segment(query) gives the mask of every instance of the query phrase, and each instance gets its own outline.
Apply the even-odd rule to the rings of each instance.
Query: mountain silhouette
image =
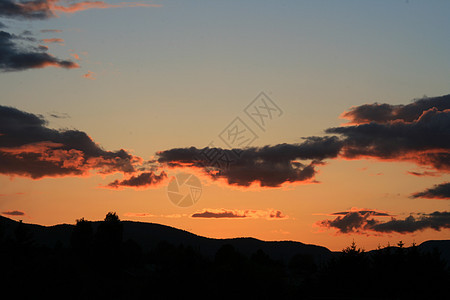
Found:
[[[213,258],[218,249],[225,245],[232,245],[236,250],[245,255],[249,256],[259,250],[261,250],[275,260],[280,260],[286,262],[290,260],[294,255],[301,254],[312,256],[315,262],[319,264],[325,262],[333,256],[333,252],[326,248],[321,246],[306,244],[300,242],[290,241],[264,241],[248,237],[240,238],[218,239],[205,237],[194,234],[187,231],[160,224],[129,221],[122,221],[123,225],[123,241],[132,240],[141,246],[144,251],[150,250],[163,241],[175,245],[189,246],[207,257]],[[62,224],[51,226],[45,226],[26,223],[22,225],[32,234],[35,245],[40,245],[52,248],[58,243],[64,246],[70,246],[70,237],[73,231],[75,225],[67,224]],[[0,222],[4,236],[12,236],[19,222],[13,220],[6,217],[0,216]],[[95,232],[102,221],[93,221],[92,226]]]
[[[264,241],[248,237],[221,239],[209,238],[197,235],[184,230],[160,224],[129,221],[122,221],[123,225],[123,240],[133,240],[145,251],[149,251],[155,247],[161,242],[167,242],[174,245],[182,245],[191,247],[203,255],[212,258],[218,250],[224,245],[232,245],[236,250],[245,255],[249,256],[259,250],[263,251],[272,259],[287,262],[294,256],[299,254],[312,256],[316,264],[322,264],[340,252],[333,252],[325,247],[316,245],[306,244],[294,241]],[[62,224],[51,226],[44,226],[35,224],[23,223],[23,226],[31,233],[35,244],[49,247],[53,247],[58,243],[64,246],[70,246],[70,237],[75,226],[71,224]],[[419,251],[429,252],[437,249],[440,253],[442,258],[450,265],[450,240],[432,240],[421,243],[418,247]],[[12,236],[19,222],[0,215],[1,234],[5,236]],[[92,226],[95,232],[102,221],[93,221]],[[372,249],[369,253],[376,251]]]

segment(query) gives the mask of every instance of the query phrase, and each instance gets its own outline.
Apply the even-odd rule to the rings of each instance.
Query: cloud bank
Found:
[[[450,95],[421,99],[407,105],[369,104],[355,107],[342,115],[354,124],[326,129],[325,133],[333,135],[322,137],[306,137],[302,143],[235,149],[205,148],[176,148],[158,152],[158,162],[168,166],[193,167],[200,168],[214,179],[225,179],[228,184],[247,187],[254,183],[258,184],[262,187],[279,187],[285,183],[306,182],[314,182],[317,166],[323,164],[324,160],[340,158],[349,159],[376,159],[390,161],[407,161],[442,172],[450,172]],[[310,160],[309,164],[304,162]]]
[[[438,212],[438,211],[428,214],[421,214],[415,217],[412,214],[404,219],[397,219],[393,217],[388,221],[381,221],[373,217],[377,215],[372,211],[350,211],[344,214],[339,213],[339,216],[332,220],[323,220],[316,223],[319,227],[337,229],[337,233],[348,234],[354,233],[359,234],[401,233],[402,234],[412,233],[418,231],[422,231],[426,229],[432,229],[438,231],[450,228],[450,212]]]
[[[287,182],[303,182],[312,180],[316,172],[315,166],[322,164],[322,159],[335,157],[340,149],[340,143],[336,137],[310,137],[300,144],[281,144],[273,146],[255,147],[244,149],[232,149],[208,148],[198,149],[194,147],[186,148],[179,148],[158,152],[158,163],[171,167],[194,167],[203,169],[213,179],[225,179],[228,184],[248,187],[255,182],[263,187],[278,187]],[[312,160],[306,164],[298,160]]]
[[[87,175],[91,171],[107,174],[116,172],[127,173],[132,173],[136,171],[135,164],[140,163],[141,159],[130,154],[123,149],[116,151],[106,151],[97,144],[84,132],[76,130],[57,130],[48,128],[46,121],[43,117],[22,111],[12,107],[0,106],[0,174],[23,176],[38,179],[43,177],[74,176]]]

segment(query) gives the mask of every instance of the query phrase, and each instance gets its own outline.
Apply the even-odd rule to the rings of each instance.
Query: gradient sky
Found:
[[[415,99],[429,99],[450,94],[450,74],[449,1],[176,1],[106,2],[100,7],[92,7],[88,2],[40,0],[35,3],[49,3],[51,14],[40,18],[1,11],[4,3],[22,3],[15,0],[0,0],[0,31],[10,33],[17,48],[7,48],[0,43],[0,55],[8,55],[20,47],[34,49],[40,45],[46,46],[59,67],[45,65],[15,69],[4,67],[0,56],[0,105],[40,116],[48,121],[46,127],[59,130],[75,129],[84,132],[106,151],[124,150],[146,161],[158,158],[157,152],[177,148],[195,147],[201,149],[214,140],[217,147],[225,148],[218,136],[236,117],[240,117],[259,136],[251,146],[303,143],[304,137],[327,136],[325,130],[349,122],[339,116],[354,107],[377,102],[393,105],[409,105]],[[132,188],[115,189],[105,188],[108,183],[138,174],[115,172],[96,174],[94,167],[89,176],[46,176],[36,179],[9,172],[0,173],[0,212],[9,217],[43,225],[74,222],[81,217],[91,220],[103,219],[107,211],[116,211],[121,219],[165,224],[205,236],[219,238],[249,236],[265,240],[291,240],[321,245],[338,251],[353,241],[368,250],[401,240],[407,244],[433,239],[449,239],[450,223],[447,218],[438,231],[430,225],[412,232],[378,231],[368,221],[388,222],[392,219],[404,220],[413,214],[417,220],[436,217],[432,213],[449,211],[448,188],[445,198],[410,196],[450,181],[450,168],[438,168],[411,160],[368,158],[345,159],[340,155],[317,165],[314,180],[284,184],[280,187],[261,187],[256,183],[249,188],[214,181],[200,170],[186,167],[184,171],[198,174],[203,184],[202,196],[195,205],[185,208],[174,206],[167,197],[167,181],[180,170],[159,165],[156,174],[165,171],[169,178],[157,184],[138,189]],[[269,121],[264,132],[253,123],[243,111],[261,92],[266,93],[283,111],[282,115]],[[359,230],[338,230],[338,221],[351,216],[359,218]],[[236,218],[193,218],[193,214],[206,212],[240,215]],[[443,100],[442,115],[448,112],[450,96]],[[449,128],[444,126],[438,134],[444,137],[449,135]],[[269,216],[276,211],[282,212],[279,218]],[[79,3],[84,10],[78,12],[74,4]],[[448,154],[445,144],[438,149]],[[74,8],[64,10],[55,5]]]

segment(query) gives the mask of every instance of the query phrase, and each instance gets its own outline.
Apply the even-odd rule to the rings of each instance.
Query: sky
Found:
[[[159,223],[214,238],[253,237],[264,240],[291,240],[341,250],[353,241],[368,250],[402,241],[407,245],[433,239],[448,239],[450,232],[450,74],[449,1],[195,1],[135,1],[0,0],[0,212],[3,216],[43,225],[74,224],[77,219],[102,220],[108,211],[115,211],[122,220]]]

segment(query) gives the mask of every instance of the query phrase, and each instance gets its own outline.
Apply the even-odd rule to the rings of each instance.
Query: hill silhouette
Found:
[[[268,242],[252,238],[214,239],[199,236],[186,231],[159,224],[121,221],[115,213],[109,212],[103,221],[92,222],[81,218],[74,225],[66,224],[44,226],[19,222],[0,216],[0,255],[3,259],[0,283],[4,290],[15,291],[15,298],[28,299],[43,296],[47,298],[86,299],[129,299],[138,298],[169,299],[183,297],[226,299],[233,298],[270,299],[446,299],[450,292],[450,276],[448,260],[450,241],[427,241],[418,246],[405,247],[401,240],[397,245],[366,252],[353,244],[339,252],[332,252],[324,247],[289,241]]]
[[[264,241],[253,238],[243,238],[221,239],[208,238],[193,234],[187,231],[164,225],[154,223],[150,223],[127,221],[122,221],[123,225],[123,240],[133,240],[145,251],[149,251],[164,241],[174,245],[182,245],[191,247],[203,255],[212,258],[220,247],[227,244],[231,245],[243,254],[248,256],[260,249],[273,259],[287,262],[296,254],[310,255],[314,258],[315,262],[319,264],[325,262],[333,256],[333,252],[324,247],[291,241]],[[32,234],[36,244],[48,247],[54,247],[56,243],[61,243],[61,245],[67,247],[70,243],[70,238],[75,225],[64,224],[49,226],[22,223]],[[0,221],[4,226],[5,235],[12,235],[19,222],[0,216]],[[95,221],[91,223],[95,232],[102,221]]]

